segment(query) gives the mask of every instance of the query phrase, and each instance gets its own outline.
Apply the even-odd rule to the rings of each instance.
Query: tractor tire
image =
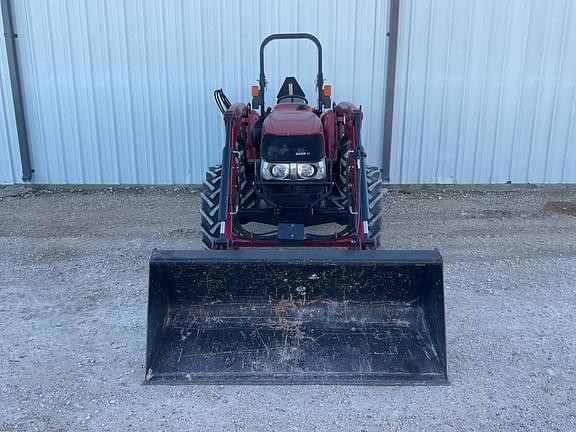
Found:
[[[340,173],[337,178],[334,179],[334,187],[331,194],[326,198],[326,206],[331,208],[348,209],[350,205],[349,202],[349,184],[347,178],[347,170],[348,164],[345,158],[343,156],[340,160]]]
[[[374,239],[379,241],[381,236],[383,221],[383,215],[384,211],[383,204],[383,192],[382,187],[383,183],[380,169],[373,166],[366,166],[367,179],[369,208],[369,238]]]
[[[202,244],[207,249],[212,249],[213,240],[219,237],[220,224],[218,220],[220,193],[221,173],[222,169],[221,165],[216,165],[208,168],[203,185],[203,190],[201,194],[202,203],[200,212],[201,214],[201,222]],[[240,185],[240,199],[242,208],[252,208],[257,205],[258,199],[254,189],[253,185],[243,179]]]
[[[370,212],[369,223],[369,238],[378,240],[378,244],[379,242],[382,230],[383,210],[383,196],[381,171],[378,167],[372,166],[366,166],[369,207]],[[346,209],[350,207],[349,199],[349,185],[347,173],[348,171],[348,162],[343,158],[341,158],[341,174],[334,181],[334,188],[332,193],[326,199],[326,206]]]
[[[220,225],[218,221],[218,217],[220,196],[220,191],[221,173],[222,169],[221,165],[208,167],[203,185],[203,190],[201,193],[201,200],[202,200],[200,213],[201,215],[201,223],[202,243],[205,249],[212,249],[213,240],[219,237],[219,231]]]

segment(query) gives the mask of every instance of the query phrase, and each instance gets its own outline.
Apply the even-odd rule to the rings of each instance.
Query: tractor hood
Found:
[[[314,135],[322,134],[323,130],[320,118],[313,112],[309,106],[302,104],[290,103],[276,105],[270,114],[266,118],[263,124],[263,135],[291,136]]]

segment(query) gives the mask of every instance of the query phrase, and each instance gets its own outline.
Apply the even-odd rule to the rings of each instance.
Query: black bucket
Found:
[[[233,251],[155,251],[151,257],[150,268],[146,365],[145,383],[188,384],[216,383],[239,384],[346,384],[379,385],[446,384],[447,380],[442,266],[442,258],[438,251],[263,250],[252,249]]]

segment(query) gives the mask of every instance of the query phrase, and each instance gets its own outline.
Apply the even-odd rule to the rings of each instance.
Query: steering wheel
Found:
[[[308,104],[308,100],[305,97],[297,95],[285,95],[283,96],[282,96],[277,99],[277,103],[280,103],[282,100],[287,99],[292,99],[296,98],[302,100],[307,104]]]

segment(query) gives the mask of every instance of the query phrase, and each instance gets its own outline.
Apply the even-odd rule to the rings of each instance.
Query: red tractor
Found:
[[[331,105],[331,86],[324,84],[322,68],[322,48],[317,38],[308,34],[275,34],[266,38],[260,46],[260,85],[252,87],[252,105],[240,103],[231,105],[221,90],[215,91],[215,98],[224,115],[226,138],[221,165],[210,167],[207,172],[202,195],[202,241],[208,249],[284,246],[341,247],[356,249],[378,248],[382,221],[382,182],[380,169],[366,165],[366,155],[361,142],[362,111],[348,101]],[[265,106],[266,79],[264,69],[264,47],[273,40],[303,38],[313,41],[318,49],[317,104],[312,107],[294,76],[286,78],[276,97],[277,103],[273,108]],[[306,233],[305,227],[336,222],[341,228],[330,235]],[[265,233],[258,233],[244,228],[250,222],[272,225],[275,229]],[[260,109],[259,115],[254,109]]]
[[[221,90],[215,91],[215,99],[223,114],[226,133],[221,164],[208,169],[201,198],[201,239],[208,251],[154,251],[151,259],[148,314],[147,383],[285,383],[430,384],[446,382],[442,259],[438,251],[378,251],[383,215],[381,170],[366,165],[366,155],[361,142],[362,111],[350,102],[331,104],[331,86],[324,85],[321,45],[317,38],[309,34],[277,34],[267,37],[260,46],[260,84],[252,88],[252,104],[231,104]],[[309,39],[318,49],[317,104],[312,106],[294,77],[287,77],[279,90],[275,107],[265,107],[264,49],[269,42],[279,39]],[[309,227],[326,224],[339,227],[330,233],[313,232]]]

